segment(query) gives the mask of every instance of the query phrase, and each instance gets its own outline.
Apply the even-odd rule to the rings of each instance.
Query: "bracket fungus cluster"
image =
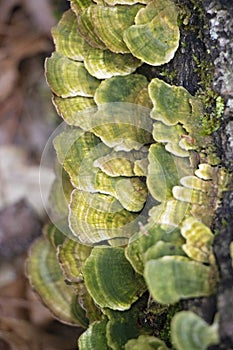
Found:
[[[212,249],[213,235],[209,227],[211,216],[218,203],[218,188],[224,185],[225,178],[224,171],[208,164],[205,159],[196,160],[203,141],[200,131],[203,105],[183,87],[170,85],[156,77],[149,82],[144,75],[137,72],[137,68],[146,63],[151,66],[159,66],[171,61],[179,45],[178,9],[172,0],[70,0],[71,7],[52,30],[56,51],[46,61],[46,74],[48,83],[53,93],[53,101],[58,113],[68,125],[53,141],[59,163],[50,197],[52,209],[60,219],[59,226],[54,222],[45,227],[44,236],[33,245],[27,266],[29,277],[32,285],[57,318],[66,323],[79,325],[87,329],[78,340],[79,350],[130,349],[153,349],[168,350],[171,342],[176,350],[206,350],[208,345],[218,343],[217,320],[215,325],[209,326],[196,315],[189,312],[177,312],[183,299],[206,296],[214,294],[218,276]],[[160,322],[160,329],[156,332],[156,321],[149,325],[142,321],[150,312],[153,320],[159,317],[159,305],[164,306],[166,317]],[[167,331],[166,337],[158,339],[158,333]]]

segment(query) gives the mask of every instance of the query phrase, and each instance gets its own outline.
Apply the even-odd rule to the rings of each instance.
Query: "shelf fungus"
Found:
[[[78,96],[74,97],[67,98],[63,98],[56,96],[53,97],[53,102],[56,108],[57,112],[64,120],[68,125],[73,126],[89,129],[88,128],[89,123],[87,123],[87,119],[90,120],[95,112],[96,105],[93,98],[89,97]]]
[[[54,52],[51,57],[46,60],[47,81],[51,89],[56,95],[64,98],[78,96],[92,97],[96,89],[99,84],[98,80],[90,75],[84,66],[82,62],[73,61],[57,52]]]
[[[99,158],[94,161],[94,166],[99,168],[106,174],[112,177],[125,176],[123,177],[143,176],[142,173],[144,174],[146,173],[147,165],[144,169],[142,164],[142,169],[140,173],[139,173],[137,161],[142,161],[147,160],[148,154],[148,147],[143,147],[138,151],[134,151],[130,152],[120,151],[119,152],[113,151],[105,156]]]
[[[123,238],[125,239],[130,236],[130,232],[137,224],[136,222],[137,214],[129,212],[123,208],[117,199],[109,195],[98,193],[92,193],[76,190],[75,189],[72,196],[70,208],[69,221],[71,229],[75,236],[77,236],[80,241],[87,244],[95,244],[102,241],[110,240],[116,238]]]
[[[151,294],[156,301],[163,304],[172,304],[177,302],[182,299],[204,296],[208,296],[214,293],[215,289],[215,281],[211,281],[213,271],[211,267],[207,266],[195,261],[192,261],[186,257],[180,256],[163,256],[162,258],[154,259],[147,261],[145,267],[144,276]]]
[[[132,338],[137,338],[139,335],[142,329],[138,321],[142,314],[142,310],[146,305],[146,300],[144,297],[140,300],[134,303],[129,310],[120,311],[114,310],[107,308],[103,309],[103,317],[102,321],[93,322],[87,330],[83,333],[78,342],[79,348],[84,349],[100,349],[98,350],[107,349],[124,349],[128,341]],[[107,341],[107,347],[103,347],[106,345],[106,339]]]
[[[85,52],[84,49],[85,39],[78,33],[77,26],[77,16],[70,10],[65,12],[59,22],[56,26],[52,28],[52,34],[57,52],[71,59],[79,61],[83,61]]]
[[[65,236],[64,233],[58,230],[58,229],[53,223],[49,222],[43,228],[43,234],[49,242],[53,248],[55,250],[56,250],[58,246],[62,244],[66,238],[66,234]]]
[[[127,54],[118,54],[107,49],[105,50],[91,46],[78,31],[77,16],[69,9],[63,16],[57,26],[52,29],[52,34],[54,39],[56,50],[59,53],[75,61],[83,61],[86,69],[93,77],[100,79],[105,79],[117,75],[128,75],[137,69],[142,63],[141,61],[129,53]]]
[[[164,252],[169,250],[169,255],[176,255],[172,253],[180,252],[182,253],[180,249],[185,242],[183,237],[182,237],[179,229],[177,227],[170,232],[164,229],[158,223],[149,222],[146,226],[141,225],[141,230],[131,236],[129,240],[128,245],[125,250],[126,257],[130,262],[133,267],[137,273],[142,274],[144,273],[145,264],[153,250],[155,249],[155,253],[157,257],[165,255]]]
[[[154,206],[150,209],[149,213],[150,219],[149,217],[149,221],[162,225],[160,226],[166,230],[170,231],[174,229],[174,227],[179,227],[184,218],[190,215],[191,207],[190,203],[182,201],[177,200],[172,198],[165,201],[160,204]]]
[[[182,248],[184,248],[174,243],[166,242],[162,241],[157,241],[154,245],[147,249],[146,253],[144,255],[144,261],[145,263],[150,260],[161,258],[164,256],[185,256],[185,254]]]
[[[91,253],[92,247],[84,245],[70,239],[66,239],[58,248],[57,256],[59,261],[66,280],[70,283],[76,283],[83,282],[83,278],[82,269],[84,263]]]
[[[179,28],[177,24],[177,20],[178,12],[176,7],[172,1],[168,0],[163,0],[159,1],[156,0],[149,2],[147,6],[138,12],[135,18],[135,24],[126,29],[124,33],[124,40],[131,53],[136,57],[149,64],[155,66],[161,65],[170,61],[173,57],[179,45]]]
[[[172,154],[166,151],[163,145],[158,143],[150,146],[148,157],[149,161],[147,181],[147,185],[149,190],[152,195],[157,201],[162,202],[172,198],[172,191],[174,187],[179,184],[179,178],[192,174],[192,170],[189,158],[185,157],[176,157]]]
[[[127,342],[125,348],[125,350],[142,350],[140,349],[149,350],[168,350],[168,349],[164,342],[158,338],[148,335],[141,335],[136,339],[132,339]]]
[[[180,124],[185,129],[184,137],[180,139],[179,146],[185,149],[195,149],[196,147],[203,139],[200,132],[200,128],[201,124],[200,119],[203,113],[203,107],[201,102],[190,94],[183,86],[172,86],[159,79],[155,78],[150,82],[148,90],[151,99],[153,103],[153,108],[151,112],[151,118],[152,118],[161,122],[168,126],[176,126]],[[178,130],[174,129],[175,130],[170,132],[177,137]],[[188,133],[188,137],[185,137],[186,133]],[[184,142],[185,138],[189,141]]]
[[[84,59],[84,64],[88,72],[93,76],[99,79],[105,79],[110,78],[114,76],[124,76],[129,74],[135,71],[138,67],[142,65],[142,62],[130,54],[118,54],[114,53],[109,50],[103,50],[91,47],[87,47],[85,52]]]
[[[148,81],[143,75],[135,74],[130,76],[120,77],[115,77],[102,81],[95,93],[94,99],[98,107],[98,110],[93,121],[93,128],[92,130],[104,143],[118,151],[129,151],[133,149],[139,150],[144,145],[152,142],[152,138],[151,134],[152,124],[149,114],[150,99],[147,91]]]
[[[87,331],[82,334],[79,338],[78,343],[78,348],[81,350],[90,350],[94,349],[99,350],[110,350],[110,349],[107,343],[106,332],[106,325],[107,321],[105,320],[100,320],[102,321],[97,321],[92,323],[89,327]]]
[[[39,238],[34,244],[31,249],[31,257],[27,263],[27,272],[30,279],[30,282],[35,290],[37,290],[43,301],[50,309],[53,312],[54,316],[63,322],[70,324],[78,324],[83,327],[87,327],[88,321],[85,315],[85,311],[81,306],[76,303],[75,294],[72,288],[65,283],[63,274],[56,258],[56,250],[54,250],[48,241],[43,238]]]
[[[174,317],[171,324],[171,335],[172,343],[177,350],[206,350],[211,345],[215,345],[219,343],[218,327],[218,323],[216,319],[212,325],[207,324],[203,319],[194,313],[190,311],[183,311],[177,313]]]
[[[48,199],[50,207],[52,208],[52,211],[54,215],[54,217],[66,217],[68,214],[68,205],[73,187],[70,182],[70,180],[68,174],[63,170],[65,169],[60,169],[61,173],[57,174],[51,187],[51,191]]]
[[[185,252],[188,256],[194,260],[205,263],[209,263],[214,261],[212,247],[214,236],[210,229],[200,221],[192,217],[190,217],[182,222],[181,228],[181,232],[182,236],[186,239],[186,243],[182,247]]]
[[[88,6],[78,13],[78,30],[79,32],[88,44],[93,47],[98,49],[105,50],[106,46],[96,33],[93,19],[92,18],[92,11],[91,13],[93,6],[91,2],[90,6]]]
[[[107,48],[113,52],[118,53],[130,53],[130,51],[123,40],[123,35],[125,31],[128,27],[134,23],[134,19],[137,13],[142,7],[139,3],[131,6],[126,5],[118,6],[119,5],[114,6],[92,5],[85,10],[81,13],[80,18],[82,22],[82,27],[80,29],[81,34],[84,34],[82,30],[83,27],[87,27],[90,22],[94,27],[94,31],[88,31],[88,33],[96,33],[97,38],[104,44],[106,49]],[[94,48],[96,43],[92,43],[89,41],[90,45],[91,43]],[[96,47],[103,48],[98,46],[96,44]]]
[[[138,321],[141,315],[141,309],[146,306],[145,298],[141,298],[143,299],[137,301],[133,304],[129,310],[120,311],[109,309],[108,308],[104,309],[104,313],[108,318],[108,322],[106,326],[106,334],[108,341],[108,345],[113,349],[125,349],[125,344],[132,338],[136,338],[140,333],[140,326]]]
[[[124,248],[114,248],[106,246],[102,247],[94,247],[83,268],[83,273],[86,286],[91,296],[98,305],[103,308],[109,308],[115,310],[126,310],[130,308],[133,302],[135,302],[145,290],[145,286],[143,278],[135,272],[130,264],[126,259],[124,255]],[[112,269],[108,269],[110,265]],[[125,274],[121,274],[123,270]]]
[[[56,50],[45,64],[47,81],[53,93],[53,101],[58,113],[67,124],[53,140],[58,162],[55,168],[55,177],[49,198],[50,207],[48,211],[52,223],[45,225],[44,234],[32,247],[27,265],[27,270],[32,286],[40,294],[43,301],[62,322],[81,326],[86,329],[79,338],[78,345],[80,350],[132,350],[167,350],[170,343],[177,350],[205,350],[209,345],[219,343],[216,325],[209,326],[196,315],[190,312],[176,312],[182,305],[179,300],[200,297],[207,297],[215,292],[218,275],[212,247],[214,236],[210,229],[213,216],[228,180],[228,174],[220,167],[209,164],[208,149],[202,127],[204,106],[196,96],[192,96],[183,86],[175,86],[153,77],[162,75],[159,66],[169,62],[174,56],[179,45],[180,36],[178,22],[180,8],[171,0],[70,0],[71,7],[52,30]],[[154,310],[153,303],[164,308],[165,320],[160,312]]]
[[[92,4],[93,4],[93,1],[91,0],[70,0],[70,3],[72,11],[78,16],[80,12],[87,8],[88,7]]]
[[[189,153],[187,149],[187,147],[184,147],[181,142],[186,134],[186,130],[179,124],[176,125],[171,127],[159,121],[154,123],[153,128],[153,137],[155,141],[161,143],[165,144],[165,149],[169,152],[178,157],[189,157]]]
[[[137,3],[146,4],[151,0],[104,0],[104,3],[110,6],[121,5],[132,5]],[[97,3],[100,1],[97,0],[93,0]],[[102,3],[102,0],[101,1]]]

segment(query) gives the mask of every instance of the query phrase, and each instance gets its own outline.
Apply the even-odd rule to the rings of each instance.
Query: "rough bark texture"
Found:
[[[214,90],[224,97],[225,103],[225,111],[220,129],[215,133],[214,137],[219,157],[221,158],[222,164],[232,172],[233,168],[233,1],[204,1],[203,4],[206,12],[210,19],[210,32],[214,41],[215,48],[210,48],[214,62],[215,70],[213,84]],[[233,181],[231,182],[228,189],[224,194],[221,206],[218,210],[215,222],[215,228],[218,233],[214,243],[214,249],[220,273],[220,281],[217,296],[217,309],[219,313],[220,321],[220,330],[221,342],[218,349],[225,350],[229,350],[233,349],[233,272],[229,247],[230,243],[233,239]]]

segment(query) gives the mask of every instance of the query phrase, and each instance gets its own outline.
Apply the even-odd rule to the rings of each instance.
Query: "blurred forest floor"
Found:
[[[44,77],[44,59],[54,50],[50,32],[51,28],[57,21],[60,15],[68,5],[68,1],[38,0],[0,0],[0,350],[39,350],[76,349],[77,329],[62,325],[58,322],[54,321],[49,311],[42,305],[29,286],[24,274],[24,267],[27,250],[33,240],[40,234],[42,224],[46,217],[40,196],[39,177],[40,158],[48,138],[59,122],[54,108],[51,103],[51,94]],[[42,185],[49,186],[53,175],[49,169],[40,168]]]

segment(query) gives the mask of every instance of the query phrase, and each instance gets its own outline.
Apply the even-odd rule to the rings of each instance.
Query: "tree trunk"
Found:
[[[213,87],[215,91],[223,97],[225,101],[225,108],[223,118],[220,129],[214,134],[214,138],[218,154],[223,165],[232,172],[233,170],[233,2],[225,0],[217,1],[208,0],[203,2],[204,8],[209,19],[212,36],[215,40],[209,48],[214,61],[215,72],[214,73]],[[233,272],[229,246],[233,239],[233,182],[232,178],[228,188],[224,193],[221,205],[217,212],[215,223],[215,229],[217,233],[214,245],[214,249],[220,273],[220,281],[217,296],[217,310],[219,314],[221,343],[218,349],[225,350],[233,349]]]
[[[188,6],[192,14],[189,21],[189,26],[193,26],[193,31],[181,30],[181,48],[168,68],[169,70],[176,69],[178,73],[173,81],[176,84],[185,86],[191,93],[195,93],[198,89],[200,83],[200,75],[198,75],[197,62],[201,62],[209,57],[213,64],[212,89],[219,95],[223,97],[225,106],[220,128],[213,135],[217,153],[222,165],[231,172],[233,171],[233,4],[232,0],[212,0],[194,1],[178,1],[178,3]],[[214,250],[219,270],[220,279],[216,296],[209,298],[202,298],[190,300],[183,303],[184,307],[193,310],[205,319],[206,321],[211,323],[216,312],[219,316],[220,334],[221,340],[219,345],[210,347],[211,350],[233,350],[233,278],[232,259],[230,253],[230,244],[233,240],[233,180],[231,179],[230,184],[224,192],[222,200],[216,214],[213,229],[216,233],[216,237],[214,243]],[[182,44],[184,48],[182,51]]]

